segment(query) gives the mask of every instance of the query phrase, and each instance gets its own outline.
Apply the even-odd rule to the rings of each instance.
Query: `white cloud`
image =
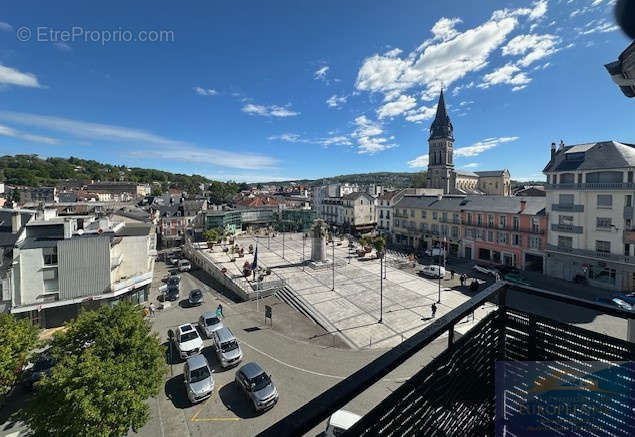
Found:
[[[365,115],[360,115],[353,121],[357,127],[351,136],[357,140],[357,150],[359,154],[374,154],[397,146],[395,144],[388,141],[394,139],[394,136],[387,139],[381,136],[383,129],[380,122],[375,122],[368,119]]]
[[[308,139],[310,138],[302,138],[299,134],[291,133],[284,133],[279,135],[270,136],[266,139],[271,140],[277,140],[294,143],[317,144],[327,147],[331,145],[343,145],[348,146],[353,145],[349,137],[343,135],[320,138]]]
[[[454,149],[454,157],[469,157],[476,156],[503,143],[514,141],[520,138],[515,136],[513,137],[508,137],[488,138],[478,142],[470,146],[462,147]]]
[[[474,101],[461,101],[459,104],[459,106],[463,106],[470,105],[474,103]]]
[[[598,20],[594,27],[592,25],[593,21],[589,22],[583,30],[577,29],[579,30],[579,34],[584,35],[595,33],[606,33],[614,31],[619,29],[619,26],[613,23],[606,20],[606,19]]]
[[[423,105],[418,108],[407,112],[405,119],[410,122],[419,123],[424,120],[430,119],[435,115],[436,111],[436,105],[429,107]]]
[[[0,64],[0,84],[13,85],[19,86],[30,87],[42,88],[36,76],[31,73],[25,73],[9,67],[4,66]]]
[[[198,86],[192,88],[198,94],[204,96],[214,96],[218,94],[218,93],[215,89],[205,88]]]
[[[384,52],[384,56],[389,57],[395,57],[402,53],[403,52],[402,49],[396,48],[394,48],[385,53]]]
[[[475,86],[475,82],[474,81],[470,81],[469,83],[461,85],[456,86],[453,90],[452,93],[453,96],[457,96],[460,92],[461,90],[465,89],[469,89]]]
[[[49,137],[43,136],[30,134],[21,132],[7,126],[0,125],[0,135],[12,137],[29,141],[34,142],[49,144],[59,144],[59,140]]]
[[[464,165],[463,168],[477,168],[479,165],[479,163],[478,163],[472,162],[474,163],[469,163]]]
[[[428,153],[424,155],[421,155],[412,160],[407,163],[409,167],[414,168],[428,167],[429,159]]]
[[[329,66],[324,66],[314,72],[314,80],[319,80],[326,81],[326,77],[327,73],[329,70]]]
[[[603,0],[593,0],[593,2],[591,4],[592,7],[597,6],[602,3]]]
[[[547,0],[539,0],[533,4],[534,6],[529,15],[529,19],[531,20],[535,20],[541,18],[546,14],[547,10]]]
[[[135,150],[129,155],[143,158],[152,157],[171,160],[190,162],[206,163],[218,166],[245,169],[260,169],[273,168],[278,161],[270,157],[253,153],[232,152],[211,148],[203,148],[191,143],[167,138],[142,130],[119,126],[79,121],[57,117],[5,111],[0,113],[0,119],[23,125],[65,133],[75,137],[97,141],[117,142],[129,146],[133,145],[138,147],[152,146],[152,148]]]
[[[242,111],[250,115],[255,115],[267,117],[276,117],[281,118],[300,115],[299,112],[292,111],[284,107],[278,106],[277,105],[267,106],[259,105],[250,103],[242,107]]]
[[[514,30],[518,23],[516,16],[518,10],[496,12],[492,18],[480,25],[461,32],[455,28],[462,21],[457,18],[440,18],[432,28],[433,37],[425,41],[414,51],[401,57],[376,54],[365,59],[358,73],[355,86],[357,90],[383,93],[388,101],[412,87],[422,88],[421,96],[423,100],[433,100],[442,86],[446,88],[469,73],[480,70],[487,65],[491,53],[503,44],[508,34]],[[529,17],[532,9],[520,12]]]
[[[347,102],[347,100],[348,96],[338,96],[334,94],[330,98],[326,100],[327,105],[330,107],[337,108],[339,107],[343,104]]]
[[[521,86],[516,86],[512,87],[512,92],[520,91],[521,90],[526,88],[528,86],[526,85],[519,85]]]
[[[492,85],[503,84],[508,84],[516,86],[522,86],[527,84],[532,80],[525,73],[519,72],[520,68],[515,65],[509,63],[504,66],[497,69],[483,76],[483,82],[476,86],[485,90]]]
[[[68,52],[72,51],[72,50],[71,46],[65,43],[61,42],[57,42],[52,45],[55,47],[55,48],[61,51]]]
[[[518,61],[518,65],[525,67],[538,60],[557,52],[556,46],[560,40],[557,36],[549,34],[541,35],[529,34],[519,35],[510,40],[502,49],[503,56],[516,55],[526,55]]]
[[[0,22],[0,31],[12,32],[13,31],[13,27],[8,23],[4,22]]]
[[[403,113],[404,112],[409,110],[416,106],[416,101],[413,97],[406,95],[400,95],[398,99],[394,101],[387,103],[382,106],[377,110],[378,118],[381,119],[388,117],[394,117]]]

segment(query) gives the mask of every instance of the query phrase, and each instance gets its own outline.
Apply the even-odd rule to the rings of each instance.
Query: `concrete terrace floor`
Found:
[[[383,323],[378,323],[380,315],[380,261],[375,258],[374,251],[361,260],[355,255],[349,258],[347,240],[335,248],[335,291],[332,291],[333,272],[331,267],[316,269],[303,265],[303,239],[301,233],[286,233],[284,237],[284,259],[283,254],[283,236],[279,232],[275,238],[247,235],[239,236],[235,242],[247,252],[250,244],[258,248],[258,266],[271,268],[273,273],[264,280],[280,277],[317,312],[330,322],[348,344],[355,348],[391,348],[431,323],[431,305],[438,300],[438,280],[428,279],[400,270],[397,266],[407,260],[389,255],[386,264],[386,277],[383,281]],[[470,296],[447,287],[442,279],[441,303],[437,305],[437,318],[468,300]],[[240,272],[245,261],[253,262],[253,255],[247,254],[231,263],[230,256],[216,245],[210,254],[215,262],[227,268],[229,273]],[[495,307],[485,306],[478,309],[472,317],[457,325],[456,331],[464,333]],[[309,259],[311,250],[311,239],[307,238],[304,253]],[[331,259],[333,247],[329,245],[326,250]]]

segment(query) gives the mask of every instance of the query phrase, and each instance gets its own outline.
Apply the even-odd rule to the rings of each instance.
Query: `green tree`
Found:
[[[372,246],[375,248],[378,258],[380,253],[384,250],[386,244],[385,239],[381,236],[377,236],[372,239]]]
[[[427,172],[424,171],[416,173],[412,178],[410,186],[416,188],[425,188],[426,184]]]
[[[36,346],[38,337],[38,330],[31,323],[28,319],[16,319],[12,314],[0,314],[0,397],[4,396],[13,386],[19,377],[28,353]]]
[[[36,435],[63,436],[124,436],[131,429],[135,431],[145,424],[149,416],[149,408],[145,400],[157,394],[162,383],[166,370],[164,351],[156,334],[152,333],[150,323],[144,319],[142,310],[139,306],[121,302],[114,306],[103,305],[97,310],[83,312],[67,326],[67,330],[56,335],[52,342],[51,354],[59,361],[50,374],[37,383],[37,396],[25,411],[24,420]]]
[[[203,232],[203,238],[209,243],[215,243],[218,241],[219,235],[216,229],[210,229]]]

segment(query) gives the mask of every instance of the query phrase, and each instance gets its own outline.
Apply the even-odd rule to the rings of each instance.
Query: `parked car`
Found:
[[[498,270],[491,266],[484,264],[475,264],[472,269],[474,271],[488,275],[494,277],[499,273]]]
[[[594,298],[595,302],[601,303],[612,306],[616,306],[622,309],[633,311],[633,306],[627,302],[619,298],[613,297],[598,297]]]
[[[175,301],[179,299],[180,292],[180,288],[178,284],[176,285],[168,285],[166,295],[166,300],[173,301]]]
[[[626,294],[617,294],[612,297],[617,298],[623,301],[632,306],[635,306],[635,293],[630,293]]]
[[[420,270],[420,273],[427,276],[435,278],[441,278],[445,277],[445,273],[446,273],[445,269],[443,266],[433,265],[425,265],[427,266],[423,266]]]
[[[213,337],[216,354],[222,367],[225,368],[239,364],[243,356],[242,351],[235,336],[229,328],[224,327],[213,332]]]
[[[197,306],[202,304],[203,302],[203,294],[201,290],[199,289],[194,289],[190,291],[188,299],[188,304],[191,306]]]
[[[199,318],[198,325],[202,332],[204,332],[207,338],[212,338],[214,332],[224,327],[223,323],[217,316],[215,312],[207,311],[202,314]]]
[[[258,363],[251,362],[242,366],[236,373],[235,380],[238,386],[247,396],[256,412],[261,412],[273,407],[277,403],[279,395],[275,386],[270,377]]]
[[[497,270],[501,275],[504,275],[509,273],[520,274],[520,270],[516,267],[502,264],[498,264],[493,266],[493,268]]]
[[[55,359],[45,352],[35,357],[33,361],[28,363],[24,368],[24,372],[22,378],[22,382],[25,388],[30,390],[33,389],[35,383],[41,380],[41,379],[49,374],[56,363]]]
[[[511,283],[520,285],[531,286],[532,284],[525,278],[522,275],[514,273],[508,273],[503,276],[504,280]]]
[[[189,323],[178,326],[175,337],[176,347],[181,358],[184,359],[193,355],[199,354],[203,347],[203,342],[197,330]]]
[[[445,250],[441,248],[433,248],[425,251],[425,255],[430,256],[428,257],[437,256],[444,256],[445,254]]]
[[[178,261],[178,270],[181,272],[190,271],[191,269],[191,264],[189,260],[183,259]]]
[[[344,432],[351,428],[355,423],[361,419],[361,416],[351,412],[344,410],[338,410],[330,416],[328,420],[326,429],[324,433],[324,437],[337,437],[341,436]]]
[[[212,376],[213,371],[210,367],[205,356],[201,354],[197,354],[188,358],[184,366],[184,378],[187,394],[190,402],[195,403],[199,402],[211,396],[214,390],[214,380]]]
[[[168,286],[178,286],[180,283],[181,278],[180,277],[178,274],[174,275],[171,274],[167,279],[166,283],[167,283]]]
[[[177,266],[179,259],[180,258],[172,257],[168,259],[169,264],[175,266]]]

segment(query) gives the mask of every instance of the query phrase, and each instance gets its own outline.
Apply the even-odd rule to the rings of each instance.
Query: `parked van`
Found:
[[[435,278],[441,278],[445,277],[446,272],[444,267],[436,265],[426,265],[421,268],[420,273],[427,276]]]
[[[182,259],[178,261],[178,270],[181,272],[190,271],[191,269],[191,264],[189,260],[185,259]]]
[[[214,345],[216,353],[220,363],[223,368],[230,367],[238,364],[242,360],[243,354],[236,338],[230,329],[226,327],[225,327],[213,332]]]

